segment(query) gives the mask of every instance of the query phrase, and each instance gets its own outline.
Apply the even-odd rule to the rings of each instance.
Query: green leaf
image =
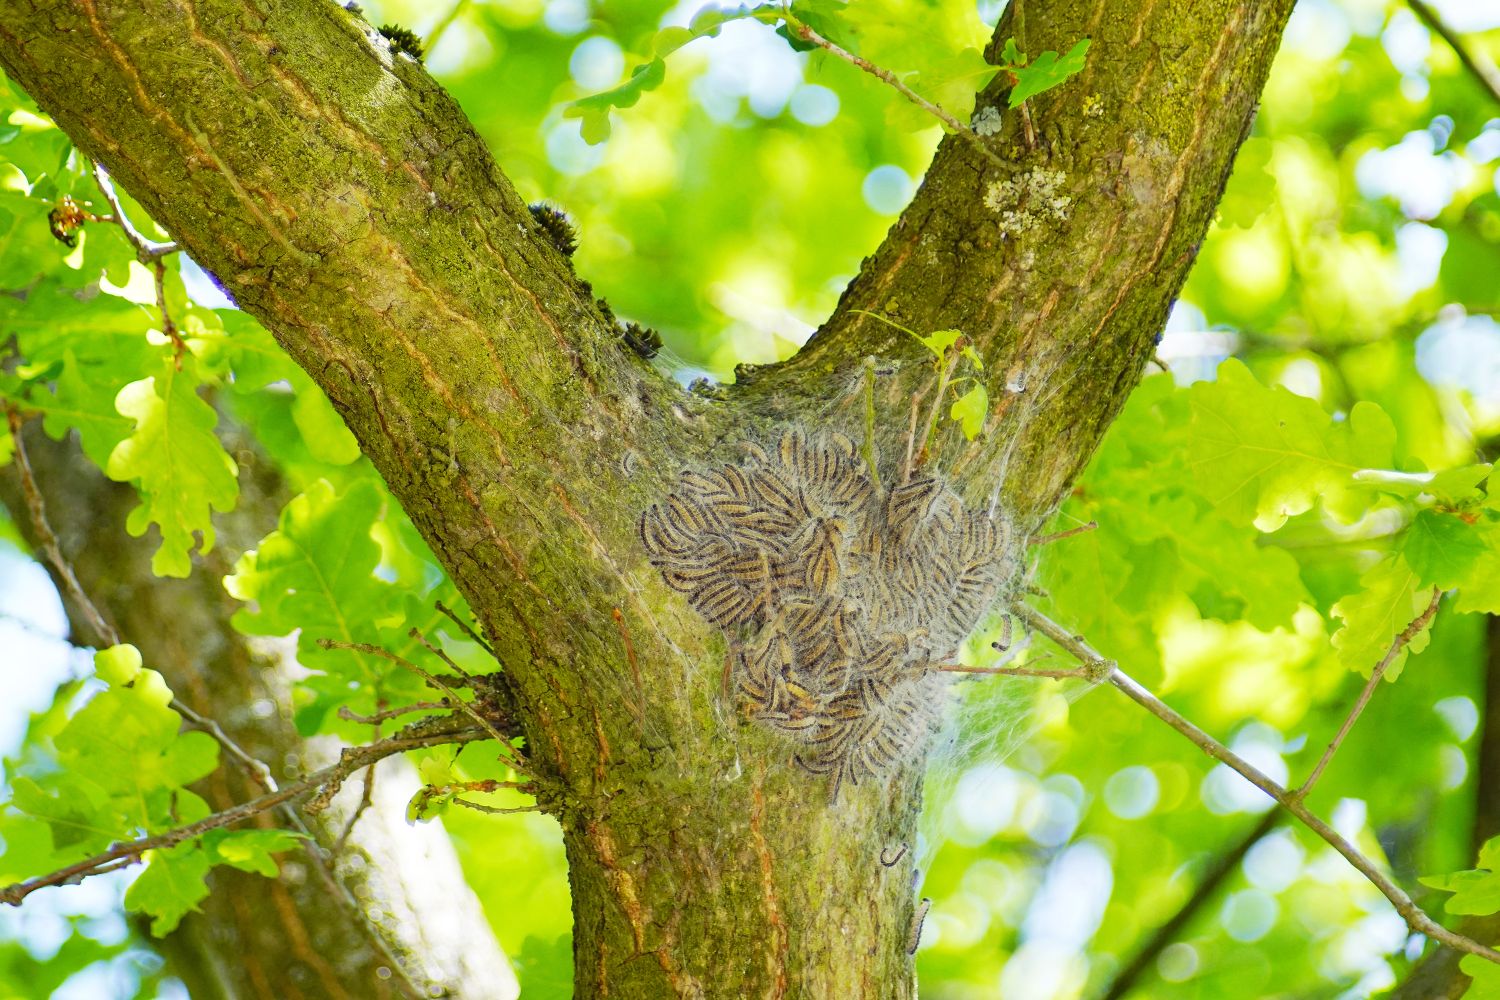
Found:
[[[1242,144],[1234,162],[1234,167],[1218,207],[1218,218],[1221,225],[1249,229],[1274,202],[1276,191],[1275,177],[1268,169],[1275,144],[1263,137],[1251,137]]]
[[[100,679],[111,685],[121,686],[132,683],[141,671],[143,661],[139,651],[134,645],[122,644],[97,651],[94,656],[95,670]]]
[[[250,829],[233,831],[220,829],[206,833],[201,839],[204,851],[214,863],[222,863],[241,870],[273,878],[279,874],[279,868],[273,855],[298,848],[303,836],[287,830]]]
[[[151,933],[158,937],[171,933],[188,912],[196,910],[198,905],[209,893],[205,878],[212,865],[208,855],[193,841],[164,850],[146,852],[147,867],[126,892],[124,901],[127,909],[152,916]]]
[[[1476,955],[1465,955],[1460,962],[1460,969],[1472,979],[1471,985],[1463,995],[1463,1000],[1500,1000],[1500,966]]]
[[[257,604],[256,610],[242,609],[233,616],[234,627],[250,635],[286,635],[300,629],[298,644],[300,662],[310,669],[326,671],[350,681],[370,681],[388,671],[389,664],[368,654],[319,648],[316,640],[326,638],[347,642],[377,640],[380,624],[401,616],[400,590],[375,575],[382,553],[371,532],[386,500],[370,480],[355,481],[340,496],[331,484],[321,479],[283,508],[278,529],[240,559],[225,586],[234,597]]]
[[[289,413],[305,447],[315,460],[331,465],[347,465],[360,458],[359,445],[323,391],[297,366],[268,332],[245,313],[234,310],[219,310],[198,323],[189,345],[204,368],[219,375],[232,374],[230,386],[239,396],[258,393],[280,381],[290,385],[293,396]]]
[[[199,820],[210,813],[206,802],[186,787],[210,774],[218,765],[219,743],[203,732],[182,730],[182,718],[171,706],[173,695],[158,672],[144,667],[134,646],[120,645],[99,651],[95,657],[99,679],[108,684],[73,711],[77,686],[67,685],[59,690],[52,710],[34,718],[20,760],[9,764],[11,799],[2,813],[6,873],[25,878],[79,860],[111,843],[153,834]],[[185,871],[198,865],[184,849],[153,854],[165,868],[146,880],[141,907],[164,919],[163,927],[176,924],[181,904],[190,906],[196,897],[186,887]]]
[[[1008,99],[1009,107],[1014,108],[1029,98],[1058,86],[1083,69],[1091,40],[1086,38],[1076,43],[1061,59],[1055,51],[1045,51],[1030,65],[1007,67],[1016,80]],[[1006,49],[1007,56],[1015,50],[1013,44],[1008,43]]]
[[[1353,472],[1366,467],[1387,468],[1394,464],[1395,432],[1389,418],[1373,404],[1357,403],[1346,420],[1338,424],[1313,401],[1280,387],[1263,387],[1240,361],[1231,359],[1220,366],[1217,381],[1197,383],[1188,390],[1193,418],[1189,460],[1204,495],[1231,521],[1252,521],[1265,532],[1280,527],[1288,517],[1305,512],[1319,500],[1335,511],[1363,513],[1365,503],[1346,504],[1345,498],[1354,488]]]
[[[1340,600],[1333,607],[1332,614],[1343,621],[1342,627],[1333,635],[1332,641],[1342,665],[1368,676],[1384,657],[1397,636],[1426,609],[1430,597],[1417,575],[1400,555],[1392,555],[1380,562],[1361,578],[1359,591]],[[1400,651],[1387,670],[1386,679],[1393,680],[1398,676],[1408,654],[1424,649],[1429,641],[1429,629],[1423,629]]]
[[[1446,515],[1463,527],[1463,538],[1456,543],[1461,564],[1454,573],[1444,574],[1440,570],[1435,576],[1450,576],[1457,591],[1452,604],[1453,610],[1461,613],[1474,612],[1500,614],[1500,521],[1492,520],[1490,516],[1482,516],[1472,524],[1455,515]]]
[[[1356,482],[1371,488],[1415,502],[1461,508],[1472,506],[1484,499],[1477,487],[1490,476],[1493,467],[1488,464],[1461,466],[1439,472],[1401,472],[1379,469],[1361,469],[1354,476]]]
[[[215,538],[210,512],[232,510],[238,496],[237,469],[213,432],[217,419],[214,409],[198,397],[192,382],[181,373],[169,371],[160,386],[154,376],[130,384],[121,390],[115,404],[120,413],[135,420],[135,431],[112,451],[104,471],[114,480],[135,483],[143,502],[128,516],[126,530],[138,537],[153,523],[159,527],[163,540],[152,561],[153,572],[161,576],[187,577],[191,569],[190,554],[197,544],[194,534],[201,534],[203,552],[211,551]]]
[[[950,418],[959,422],[962,431],[967,439],[972,440],[978,435],[983,426],[988,410],[989,399],[987,391],[983,383],[976,381],[971,389],[952,403],[950,410]]]
[[[1407,530],[1402,551],[1407,563],[1417,575],[1421,586],[1437,586],[1443,590],[1455,587],[1468,578],[1477,561],[1490,552],[1480,531],[1455,514],[1429,510],[1420,510]]]
[[[945,357],[946,353],[958,340],[962,335],[961,331],[951,329],[934,331],[926,336],[919,336],[915,338],[930,350],[936,358],[941,359]]]
[[[831,4],[822,10],[823,25],[809,18],[807,22],[827,37],[901,78],[906,85],[962,122],[970,118],[977,95],[999,70],[985,61],[982,54],[991,34],[972,5],[945,3],[938,0],[853,0],[841,9]],[[931,128],[939,123],[932,115],[886,88],[881,98],[885,104],[887,121],[896,127],[908,130]]]
[[[716,37],[724,24],[750,17],[762,18],[767,15],[775,16],[774,9],[758,8],[748,5],[742,5],[735,7],[721,7],[709,5],[697,11],[690,20],[688,29],[694,39],[704,37]],[[794,6],[794,10],[801,10]]]
[[[582,137],[590,144],[598,144],[608,138],[610,131],[609,113],[612,108],[624,109],[634,106],[645,92],[659,87],[665,78],[665,60],[658,57],[636,67],[627,81],[610,90],[574,101],[564,109],[563,116],[582,118]]]
[[[1500,911],[1500,836],[1487,841],[1480,849],[1477,868],[1444,875],[1423,877],[1419,879],[1425,885],[1454,894],[1446,903],[1447,912],[1459,915],[1485,916]]]

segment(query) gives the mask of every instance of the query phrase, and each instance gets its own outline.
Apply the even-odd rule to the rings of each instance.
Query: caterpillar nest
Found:
[[[1014,575],[1018,560],[1008,523],[964,508],[956,495],[938,478],[913,479],[881,494],[849,439],[841,434],[813,435],[794,429],[783,435],[773,456],[753,446],[744,465],[683,473],[678,488],[643,514],[638,527],[647,555],[670,587],[686,595],[693,608],[729,634],[732,676],[751,717],[796,743],[796,762],[811,773],[833,775],[835,797],[843,782],[881,775],[922,749],[940,724],[948,677],[937,668],[954,662],[960,646]]]

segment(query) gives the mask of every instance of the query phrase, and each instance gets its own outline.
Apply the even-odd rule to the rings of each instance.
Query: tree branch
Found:
[[[8,404],[6,410],[22,492],[37,545],[64,585],[65,592],[98,638],[109,647],[121,643],[117,631],[103,616],[87,595],[70,564],[62,553],[57,536],[46,515],[45,504],[32,467],[22,434],[23,420],[18,409]]]
[[[1423,934],[1452,948],[1500,964],[1500,952],[1447,929],[1432,919],[1397,885],[1354,846],[1307,807],[1299,793],[1285,788],[1181,715],[1102,656],[1080,637],[1073,635],[1039,611],[1018,602],[1012,612],[1087,665],[1109,665],[1105,681],[1178,732],[1213,759],[1231,768],[1265,793],[1337,851],[1386,897],[1413,932]]]
[[[1300,799],[1308,795],[1340,747],[1383,679],[1386,672],[1399,654],[1414,638],[1429,626],[1437,612],[1441,598],[1441,590],[1434,586],[1429,604],[1424,611],[1396,636],[1388,650],[1374,670],[1336,734],[1304,782],[1293,794]]]
[[[364,746],[346,749],[337,763],[257,798],[164,833],[115,844],[105,851],[51,873],[0,888],[0,902],[18,906],[32,892],[50,886],[75,883],[89,876],[121,866],[116,862],[135,863],[148,851],[169,848],[215,829],[233,825],[270,810],[308,793],[342,781],[351,774],[396,753],[436,746],[468,743],[491,738],[484,730],[474,729],[432,736],[395,737]]]
[[[410,661],[373,644],[320,639],[317,644],[326,649],[346,649],[380,657],[396,664],[414,673],[445,694],[448,700],[456,704],[457,709],[468,715],[497,742],[502,749],[502,760],[511,768],[534,778],[534,774],[512,745],[513,736],[506,736],[487,718],[468,702],[459,697],[451,685]]]
[[[971,503],[984,504],[998,491],[1001,507],[1025,534],[1036,530],[1080,471],[1153,352],[1155,339],[1210,221],[1292,5],[1287,1],[1195,5],[1184,0],[1128,6],[1121,18],[1101,17],[1096,1],[1058,0],[1026,9],[1026,49],[1063,51],[1084,36],[1092,41],[1086,68],[1065,84],[1027,101],[1038,141],[1028,146],[1019,115],[1005,114],[1000,132],[977,145],[961,132],[945,137],[912,202],[806,347],[788,363],[747,373],[730,393],[787,420],[839,393],[851,370],[869,356],[915,361],[923,349],[870,317],[889,317],[916,331],[960,330],[983,358],[990,411],[979,438],[970,444],[951,421],[938,433],[939,468]],[[912,364],[882,385],[879,407],[887,415],[880,453],[899,455],[899,421],[924,366]],[[977,109],[1003,107],[1008,85],[1002,73],[978,96]],[[1169,84],[1159,57],[1138,43],[1143,36],[1174,52]],[[1013,9],[996,28],[994,46],[1013,33]]]
[[[981,155],[1003,169],[1008,169],[1011,163],[997,155],[979,135],[940,106],[929,101],[911,89],[894,73],[846,50],[820,34],[810,26],[788,13],[780,14],[793,34],[804,41],[823,49],[831,54],[881,81],[894,89],[907,100],[925,111],[973,146]]]
[[[1445,40],[1452,49],[1464,67],[1495,100],[1500,104],[1500,71],[1483,55],[1472,50],[1461,36],[1447,25],[1436,10],[1425,0],[1407,0],[1408,5],[1420,19]]]
[[[210,989],[285,993],[316,976],[329,994],[371,995],[390,987],[400,996],[425,997],[434,985],[490,1000],[513,998],[516,987],[509,965],[480,917],[478,901],[463,887],[457,861],[440,830],[408,826],[403,803],[386,801],[364,825],[348,847],[374,866],[382,857],[400,857],[415,848],[432,860],[420,880],[386,872],[375,880],[349,868],[335,873],[322,830],[285,802],[275,810],[282,824],[308,837],[300,854],[316,877],[307,880],[269,879],[221,866],[210,874],[211,896],[182,930],[157,943],[170,964],[195,992]],[[230,721],[234,735],[221,745],[244,764],[245,783],[230,769],[219,769],[194,788],[220,810],[279,787],[259,762],[313,754],[281,714],[248,713],[243,707],[268,700],[280,705],[286,680],[281,659],[261,657],[228,623],[230,602],[219,581],[234,563],[234,553],[257,541],[288,498],[265,462],[252,459],[242,470],[240,503],[217,522],[220,543],[197,573],[185,580],[162,580],[150,571],[150,546],[128,538],[121,528],[127,510],[138,502],[134,489],[110,482],[68,442],[53,442],[34,424],[22,430],[28,470],[43,469],[44,477],[0,477],[0,495],[34,551],[43,556],[39,533],[50,530],[63,559],[45,561],[59,591],[68,594],[63,572],[72,572],[86,601],[91,591],[111,595],[115,615],[99,615],[134,637],[145,658],[179,696],[171,705],[188,719],[201,718],[222,734],[215,713]],[[430,948],[432,914],[463,914],[463,941],[442,934],[442,955]],[[66,601],[75,636],[94,632],[77,600]],[[378,930],[368,916],[372,905],[411,918]],[[408,734],[437,735],[452,717],[407,726]],[[242,454],[257,455],[229,423],[227,445]],[[287,936],[307,943],[287,956]],[[333,967],[318,958],[325,954],[346,956]],[[182,703],[193,697],[203,715]],[[170,615],[171,630],[159,628]]]
[[[1214,857],[1191,896],[1164,922],[1160,924],[1119,973],[1099,1000],[1123,1000],[1165,948],[1177,940],[1196,915],[1215,897],[1224,883],[1234,872],[1251,849],[1271,832],[1281,820],[1281,813],[1269,809],[1248,832],[1226,851]]]

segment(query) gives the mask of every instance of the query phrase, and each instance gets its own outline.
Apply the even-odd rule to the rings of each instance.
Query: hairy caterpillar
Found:
[[[886,773],[923,746],[938,724],[947,683],[937,668],[955,659],[960,645],[1015,573],[1017,556],[1008,522],[965,509],[955,494],[938,478],[913,479],[881,493],[848,436],[784,432],[773,451],[750,446],[744,464],[683,472],[675,491],[644,512],[638,524],[640,543],[668,586],[682,593],[699,613],[729,634],[731,668],[749,716],[795,744],[794,762],[811,773],[832,775],[835,795],[843,784]]]

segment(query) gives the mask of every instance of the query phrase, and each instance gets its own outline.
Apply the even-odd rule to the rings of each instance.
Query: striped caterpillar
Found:
[[[874,484],[849,437],[835,433],[810,436],[795,428],[783,434],[773,455],[754,447],[744,464],[683,473],[676,490],[642,514],[638,532],[646,553],[666,583],[731,638],[731,668],[749,716],[791,741],[796,763],[811,773],[832,775],[834,797],[844,783],[882,775],[923,748],[939,723],[947,682],[937,667],[955,660],[960,645],[1014,575],[1017,560],[1008,523],[965,508],[939,478],[915,478],[883,493]]]

